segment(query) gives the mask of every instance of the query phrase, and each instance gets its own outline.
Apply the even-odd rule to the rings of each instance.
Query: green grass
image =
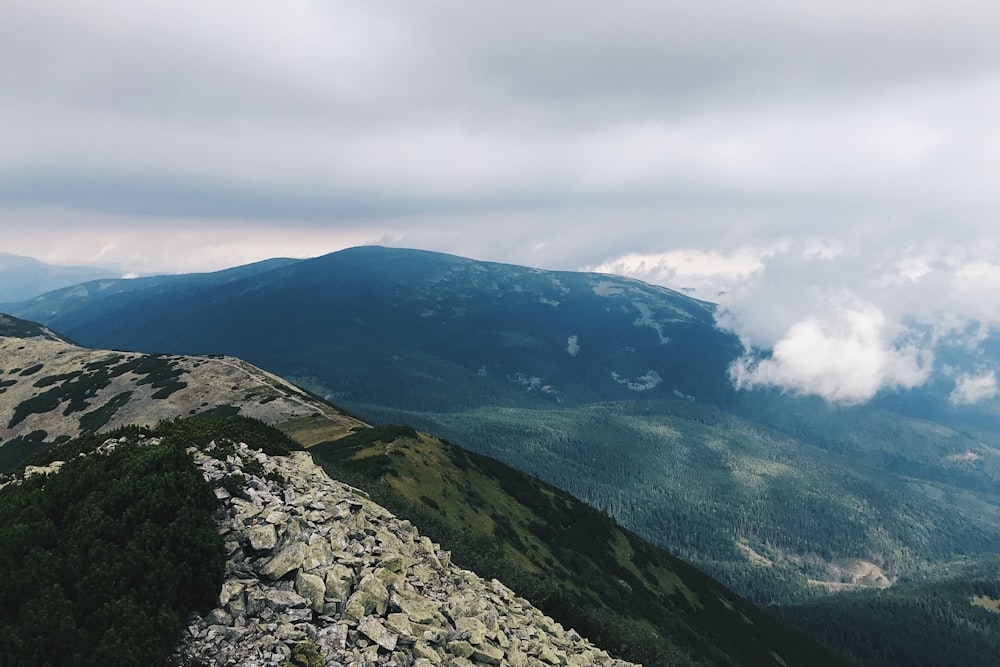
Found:
[[[118,410],[126,405],[129,401],[133,393],[132,391],[127,391],[118,394],[109,400],[108,402],[96,409],[87,413],[80,417],[80,429],[82,434],[93,433],[99,430],[107,424]]]

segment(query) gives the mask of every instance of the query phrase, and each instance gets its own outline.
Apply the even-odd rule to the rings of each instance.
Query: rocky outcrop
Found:
[[[363,492],[329,478],[304,451],[285,457],[271,457],[241,446],[223,460],[211,457],[212,451],[192,451],[206,478],[215,482],[220,505],[216,519],[228,553],[227,575],[215,610],[192,620],[174,658],[181,665],[283,665],[294,653],[318,655],[319,665],[350,667],[388,665],[417,667],[491,665],[515,667],[604,665],[617,667],[629,664],[612,658],[521,599],[497,580],[487,581],[450,563],[450,555],[408,523],[369,500]]]

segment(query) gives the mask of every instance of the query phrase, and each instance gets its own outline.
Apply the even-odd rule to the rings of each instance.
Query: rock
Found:
[[[402,589],[405,583],[406,579],[405,575],[401,572],[392,571],[382,567],[377,567],[372,574],[381,581],[386,587],[394,590],[398,590]]]
[[[472,660],[479,663],[494,665],[500,665],[505,656],[505,652],[500,648],[487,643],[483,643],[473,646]]]
[[[477,645],[483,644],[487,631],[485,624],[477,618],[471,617],[455,618],[455,626],[457,630],[465,634],[470,644]]]
[[[259,572],[264,576],[271,579],[279,579],[287,574],[300,567],[307,554],[307,549],[306,545],[300,542],[294,542],[285,547],[263,565]]]
[[[302,565],[304,569],[311,570],[322,567],[330,566],[334,561],[333,550],[328,542],[317,535],[315,539],[308,546]]]
[[[355,578],[354,570],[339,563],[333,565],[325,571],[325,584],[328,596],[334,599],[345,601],[349,598],[353,590]]]
[[[393,594],[392,601],[393,605],[407,615],[411,622],[420,624],[444,626],[445,622],[437,604],[432,601],[424,599],[408,592]]]
[[[272,609],[279,612],[291,608],[305,608],[309,607],[309,600],[293,591],[277,590],[272,589],[265,592],[264,596],[267,604]]]
[[[418,641],[414,644],[413,653],[417,658],[417,662],[424,660],[430,664],[437,665],[442,661],[440,654],[429,644],[423,641]]]
[[[176,651],[174,664],[269,666],[285,663],[295,645],[307,640],[315,644],[325,665],[348,667],[387,665],[426,667],[493,665],[514,667],[569,666],[627,667],[544,615],[497,580],[488,582],[451,564],[449,553],[358,491],[326,476],[312,461],[308,452],[296,452],[290,457],[269,457],[240,445],[228,465],[209,457],[196,448],[189,450],[206,477],[220,489],[226,476],[241,473],[250,481],[245,499],[217,492],[219,532],[227,544],[228,560],[218,607],[190,624]],[[286,482],[281,486],[240,469],[246,461],[254,461]]]
[[[242,596],[245,587],[242,582],[234,580],[226,580],[223,584],[219,597],[219,603],[223,606],[227,605],[235,596]]]
[[[318,613],[322,612],[324,607],[326,591],[326,586],[323,579],[316,575],[303,572],[299,572],[296,578],[295,585],[295,591],[304,598],[309,601],[311,609]]]
[[[468,658],[472,656],[474,651],[473,646],[468,641],[462,640],[454,640],[456,641],[451,641],[446,644],[447,651],[453,655],[463,658]]]
[[[369,574],[360,581],[356,589],[347,602],[343,615],[346,620],[358,622],[362,617],[374,613],[380,616],[385,614],[388,606],[389,594],[385,586],[373,575]]]
[[[256,551],[269,551],[277,545],[277,535],[274,525],[270,524],[253,525],[247,529],[246,534],[252,548]]]
[[[366,636],[382,648],[388,651],[393,651],[396,647],[398,639],[398,634],[392,632],[385,627],[381,621],[374,617],[370,616],[366,616],[359,621],[358,626],[358,631]]]
[[[387,618],[386,625],[387,628],[412,642],[414,635],[413,627],[408,616],[404,613],[390,613]]]

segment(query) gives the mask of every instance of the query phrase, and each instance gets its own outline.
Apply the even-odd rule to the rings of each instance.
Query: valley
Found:
[[[104,281],[44,295],[10,309],[87,346],[145,351],[163,363],[220,375],[201,379],[226,409],[277,422],[337,475],[349,476],[401,513],[407,512],[477,555],[487,551],[460,526],[483,526],[479,539],[496,540],[510,530],[511,544],[530,544],[537,536],[524,523],[474,513],[481,504],[513,507],[507,497],[483,495],[490,483],[463,473],[458,503],[412,459],[425,455],[450,464],[481,454],[529,474],[609,515],[623,528],[704,571],[752,603],[783,610],[786,620],[861,664],[899,664],[900,654],[863,651],[893,624],[865,626],[864,613],[907,616],[911,608],[938,633],[956,627],[939,621],[985,610],[970,600],[990,598],[982,583],[1000,568],[1000,432],[992,426],[993,403],[949,409],[941,386],[880,396],[867,405],[843,406],[773,390],[735,391],[726,370],[742,349],[737,339],[715,326],[713,305],[617,276],[542,271],[423,252],[367,247],[302,261],[276,260],[213,274],[158,277],[140,281]],[[501,549],[484,559],[501,571],[528,577],[539,568],[567,572],[558,559],[535,561]],[[239,368],[278,393],[225,397],[225,385]],[[0,447],[13,455],[42,449],[55,436],[26,422],[16,448]],[[363,424],[405,424],[409,429],[365,441]],[[31,387],[20,361],[1,380]],[[83,432],[80,415],[67,404],[64,429]],[[202,400],[171,406],[187,413],[213,409]],[[948,599],[963,611],[954,617],[932,601]],[[998,619],[985,615],[972,623],[986,633]],[[926,592],[937,587],[963,593],[957,599]],[[124,391],[109,383],[102,398],[118,396]],[[970,657],[991,650],[976,639]],[[846,624],[836,637],[821,629]],[[249,372],[239,357],[265,370]],[[726,644],[718,636],[693,643]],[[331,414],[326,400],[348,411]],[[599,547],[615,552],[617,537]],[[447,439],[441,445],[416,432]]]
[[[250,461],[218,478],[216,497],[276,498],[272,487],[290,474],[248,459],[247,446],[278,457],[310,444],[310,452],[296,452],[296,469],[314,469],[313,459],[339,480],[347,481],[453,550],[456,563],[505,582],[544,611],[583,631],[611,653],[649,665],[750,664],[842,664],[839,658],[747,602],[711,578],[617,525],[613,520],[566,493],[504,465],[406,427],[372,427],[337,408],[237,359],[180,355],[148,355],[79,348],[39,325],[7,318],[2,358],[12,363],[0,402],[0,417],[11,435],[29,418],[35,434],[26,453],[22,434],[0,442],[0,452],[25,460],[3,465],[11,474],[0,477],[0,504],[5,508],[11,571],[23,550],[49,550],[50,572],[31,572],[23,585],[0,589],[5,611],[0,620],[0,656],[44,660],[73,654],[72,637],[32,626],[32,614],[61,619],[58,627],[79,626],[78,640],[94,651],[94,661],[115,664],[146,664],[159,648],[124,644],[109,608],[134,609],[136,627],[144,627],[142,602],[116,603],[120,589],[108,584],[95,591],[91,581],[108,581],[99,564],[79,582],[52,537],[56,533],[78,534],[77,513],[58,510],[78,492],[85,507],[100,506],[101,525],[113,524],[124,511],[138,532],[128,539],[148,540],[150,527],[135,496],[183,473],[181,450],[166,450],[163,441],[212,452],[218,462]],[[364,633],[348,620],[334,626],[299,609],[293,613],[345,638],[324,646],[326,652],[365,647]],[[223,609],[211,613],[202,628],[213,632],[245,608],[230,606],[232,586],[246,587],[245,580],[223,586]],[[278,643],[254,639],[275,656],[302,644],[302,632],[283,629]],[[328,611],[340,617],[340,607],[365,579],[355,577],[334,587]],[[51,586],[54,577],[64,593],[40,609],[31,605],[33,586]],[[112,547],[100,533],[80,537],[90,549],[133,548],[133,541]],[[135,423],[117,428],[82,418],[95,412]],[[208,634],[182,651],[221,650]],[[270,562],[256,545],[229,569],[250,558],[264,567]],[[214,594],[203,581],[188,592],[205,604]],[[114,381],[144,387],[120,401]],[[23,528],[30,520],[41,526],[37,542]],[[240,654],[259,649],[237,643],[223,650]],[[47,507],[45,516],[29,515],[24,508],[31,504]],[[145,587],[155,585],[134,573],[120,575]],[[205,544],[187,557],[205,559],[212,548]],[[42,637],[26,646],[2,637]],[[183,392],[210,399],[191,407]],[[97,614],[91,622],[78,617],[77,609]],[[358,559],[345,554],[338,573]],[[297,532],[288,532],[289,548],[295,548]],[[248,478],[254,486],[250,492],[238,491]],[[101,479],[104,456],[111,474]],[[162,549],[144,542],[136,549]],[[231,511],[244,511],[236,498]],[[225,636],[243,636],[234,627]],[[286,516],[272,508],[266,516]],[[176,616],[162,627],[176,627]],[[386,486],[391,477],[403,484]]]

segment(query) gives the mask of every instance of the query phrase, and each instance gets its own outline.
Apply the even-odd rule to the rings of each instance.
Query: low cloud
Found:
[[[951,403],[957,405],[968,405],[994,398],[998,392],[997,379],[994,371],[978,375],[962,374],[956,378],[956,385],[949,397]]]
[[[883,313],[873,305],[848,307],[823,317],[810,317],[791,326],[785,336],[775,344],[769,357],[757,358],[752,351],[734,363],[730,370],[731,379],[738,388],[777,387],[798,393],[820,395],[831,401],[848,404],[866,401],[883,388],[913,388],[925,382],[930,372],[933,360],[930,354],[915,345],[900,345],[894,338]]]
[[[613,379],[617,382],[626,386],[631,390],[637,392],[647,391],[652,389],[662,383],[663,379],[655,370],[651,370],[637,378],[633,379],[621,375],[616,372],[611,373]]]
[[[742,281],[765,269],[764,259],[780,251],[786,244],[780,243],[768,248],[742,247],[729,252],[694,249],[680,249],[657,253],[630,253],[593,266],[583,268],[588,271],[625,275],[656,284],[668,285],[675,289],[691,292],[700,292],[702,297],[710,297],[712,289],[722,283]]]
[[[569,355],[574,357],[580,352],[581,348],[579,344],[579,340],[577,335],[572,335],[568,337],[567,344],[567,351]]]
[[[797,393],[817,395],[841,404],[863,402],[883,390],[908,389],[923,385],[936,371],[958,379],[952,402],[958,403],[991,399],[989,379],[977,366],[951,369],[933,365],[941,344],[962,352],[968,364],[975,363],[984,345],[1000,328],[1000,304],[994,296],[1000,288],[999,243],[990,233],[946,242],[912,234],[913,228],[890,223],[864,232],[822,236],[789,235],[769,244],[740,245],[723,252],[695,248],[642,255],[624,255],[604,263],[599,267],[660,284],[721,305],[716,313],[717,327],[738,336],[748,353],[732,367],[731,379],[739,388],[775,387]]]

